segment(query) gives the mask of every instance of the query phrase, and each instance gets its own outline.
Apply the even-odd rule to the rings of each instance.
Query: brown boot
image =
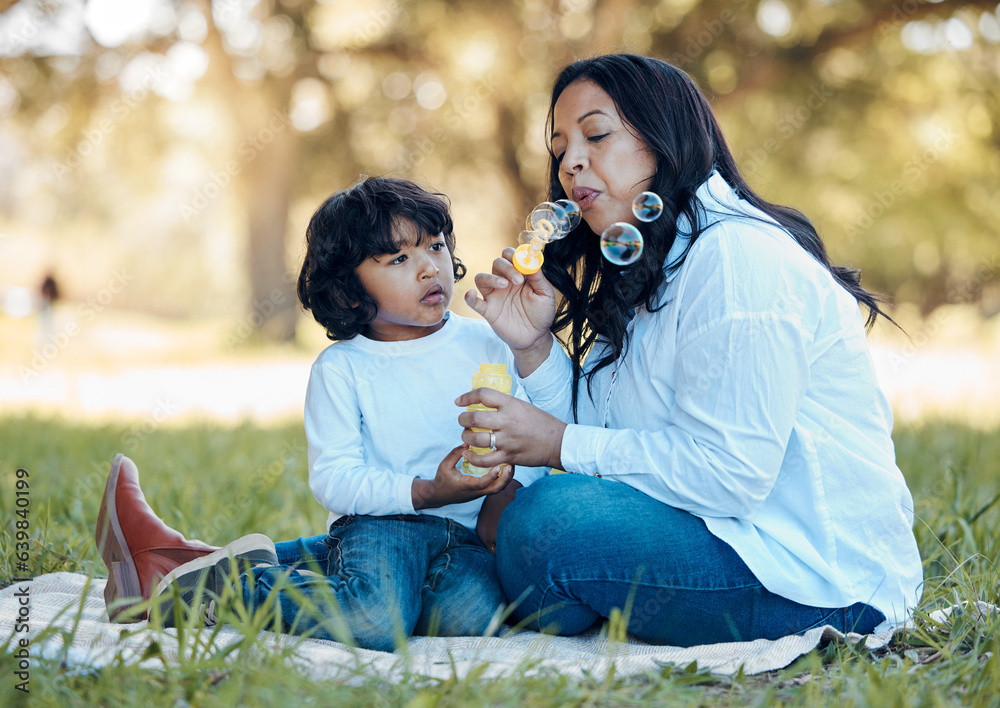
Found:
[[[95,535],[97,547],[110,573],[105,590],[105,601],[111,621],[138,621],[148,618],[148,612],[120,617],[133,606],[149,599],[159,580],[180,565],[205,556],[219,549],[196,540],[188,540],[183,535],[167,526],[150,508],[139,485],[138,470],[134,462],[120,453],[114,460],[100,508]]]

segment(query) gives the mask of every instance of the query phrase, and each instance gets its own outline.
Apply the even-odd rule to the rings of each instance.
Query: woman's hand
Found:
[[[497,335],[515,351],[528,349],[542,341],[546,343],[546,354],[550,340],[550,327],[555,317],[556,305],[555,290],[540,272],[525,276],[516,270],[512,262],[514,248],[505,248],[501,257],[494,260],[492,274],[476,274],[475,283],[483,299],[478,298],[475,290],[468,291],[465,296],[466,303],[489,323]]]
[[[462,474],[456,467],[468,445],[461,445],[451,450],[440,464],[433,480],[414,479],[411,488],[411,497],[414,509],[435,508],[447,505],[467,502],[485,495],[494,494],[504,489],[513,477],[513,468],[510,464],[483,465],[491,468],[489,472],[481,477]]]
[[[496,409],[495,411],[465,411],[459,415],[458,421],[465,429],[462,434],[463,441],[471,446],[490,449],[492,439],[495,443],[495,451],[480,456],[468,449],[462,451],[462,455],[474,465],[489,468],[503,463],[526,466],[562,467],[560,459],[562,439],[566,424],[550,414],[525,401],[489,388],[478,388],[459,397],[455,404],[465,407],[477,403]],[[472,428],[483,429],[487,432],[474,432]]]

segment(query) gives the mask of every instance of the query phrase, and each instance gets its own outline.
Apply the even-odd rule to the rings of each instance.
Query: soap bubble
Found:
[[[635,262],[641,256],[644,245],[643,237],[637,228],[630,224],[622,222],[615,222],[602,233],[600,246],[602,254],[610,262],[619,266],[627,266]]]
[[[566,213],[566,220],[564,224],[564,232],[567,234],[578,226],[582,217],[582,212],[579,206],[574,202],[568,199],[563,199],[555,202],[555,204],[563,208]]]
[[[646,191],[637,196],[632,203],[632,211],[636,218],[644,222],[651,222],[657,219],[661,215],[663,208],[663,201],[658,195],[652,192]]]
[[[570,216],[564,207],[558,203],[548,202],[543,202],[532,211],[528,218],[528,229],[536,232],[540,238],[546,241],[561,239],[569,232]]]
[[[527,230],[534,231],[538,236],[547,241],[552,239],[555,234],[560,231],[559,220],[557,215],[553,210],[549,208],[547,203],[543,203],[534,209],[529,215],[528,219]]]
[[[520,233],[518,239],[518,243],[521,245],[527,245],[534,249],[539,251],[543,250],[548,242],[544,239],[536,232],[528,231],[527,230]]]

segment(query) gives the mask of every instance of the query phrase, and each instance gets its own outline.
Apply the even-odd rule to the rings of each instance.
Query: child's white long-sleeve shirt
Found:
[[[519,395],[514,357],[506,345],[498,339],[486,322],[468,319],[447,312],[445,326],[428,336],[408,341],[381,342],[361,336],[327,346],[312,366],[305,402],[305,428],[309,449],[309,480],[311,490],[320,504],[331,512],[329,523],[343,515],[427,514],[448,517],[474,531],[484,498],[444,507],[414,510],[410,489],[415,478],[433,479],[441,462],[454,447],[462,443],[458,416],[463,410],[454,404],[456,397],[472,389],[472,377],[482,363],[504,363],[514,380],[514,395]],[[515,468],[515,479],[525,486],[549,472],[546,468]]]

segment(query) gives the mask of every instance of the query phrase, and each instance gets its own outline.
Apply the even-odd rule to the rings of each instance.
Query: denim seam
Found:
[[[629,586],[634,585],[639,587],[668,589],[673,590],[679,590],[689,592],[713,592],[743,590],[757,588],[763,588],[763,584],[755,583],[745,585],[722,587],[690,587],[682,585],[676,585],[668,584],[666,585],[642,582],[628,581]],[[627,582],[619,579],[609,578],[574,578],[570,580],[555,580],[549,585],[554,585],[558,583],[583,582],[614,582],[616,583]]]
[[[326,571],[327,577],[337,577],[343,579],[342,572],[342,558],[343,554],[340,545],[340,538],[335,538],[329,535],[325,542],[329,545],[330,550],[327,556]]]
[[[456,541],[453,525],[457,526],[457,523],[451,519],[447,519],[448,523],[446,525],[446,533],[445,548],[446,550],[450,549],[456,545],[455,541]]]
[[[541,611],[547,606],[545,602],[546,597],[555,586],[555,582],[550,582],[546,588],[540,593],[540,599],[537,607],[533,614],[535,615],[535,624],[541,629],[542,626],[541,621],[542,620]]]
[[[839,612],[844,612],[847,608],[832,608],[830,612],[819,620],[815,622],[811,625],[799,631],[808,631],[832,623],[828,621]],[[848,626],[846,622],[844,626]]]
[[[431,591],[436,590],[437,582],[441,575],[449,570],[452,564],[452,557],[449,551],[443,551],[441,555],[444,555],[446,560],[444,567],[435,572],[432,578],[429,578],[427,583],[425,583],[425,587],[428,587]]]
[[[547,595],[557,589],[557,582],[552,581],[540,592],[540,599],[534,614],[536,624],[541,628],[543,618],[540,612],[548,606],[546,602]],[[846,612],[853,614],[849,608],[830,608],[830,612],[825,615],[819,620],[798,631],[805,632],[832,623],[828,620],[835,617],[838,612]],[[695,589],[678,586],[668,586],[656,585],[641,583],[629,583],[632,585],[653,588],[675,590],[682,590],[688,592],[696,592],[709,591],[709,589]],[[710,591],[722,591],[741,590],[753,588],[763,588],[761,584],[725,588],[719,588]],[[580,600],[575,601],[601,616],[601,613]],[[564,604],[571,601],[559,598],[558,602]],[[576,579],[577,582],[586,582],[594,579]],[[856,631],[849,628],[846,631]],[[852,619],[852,624],[856,620]]]

